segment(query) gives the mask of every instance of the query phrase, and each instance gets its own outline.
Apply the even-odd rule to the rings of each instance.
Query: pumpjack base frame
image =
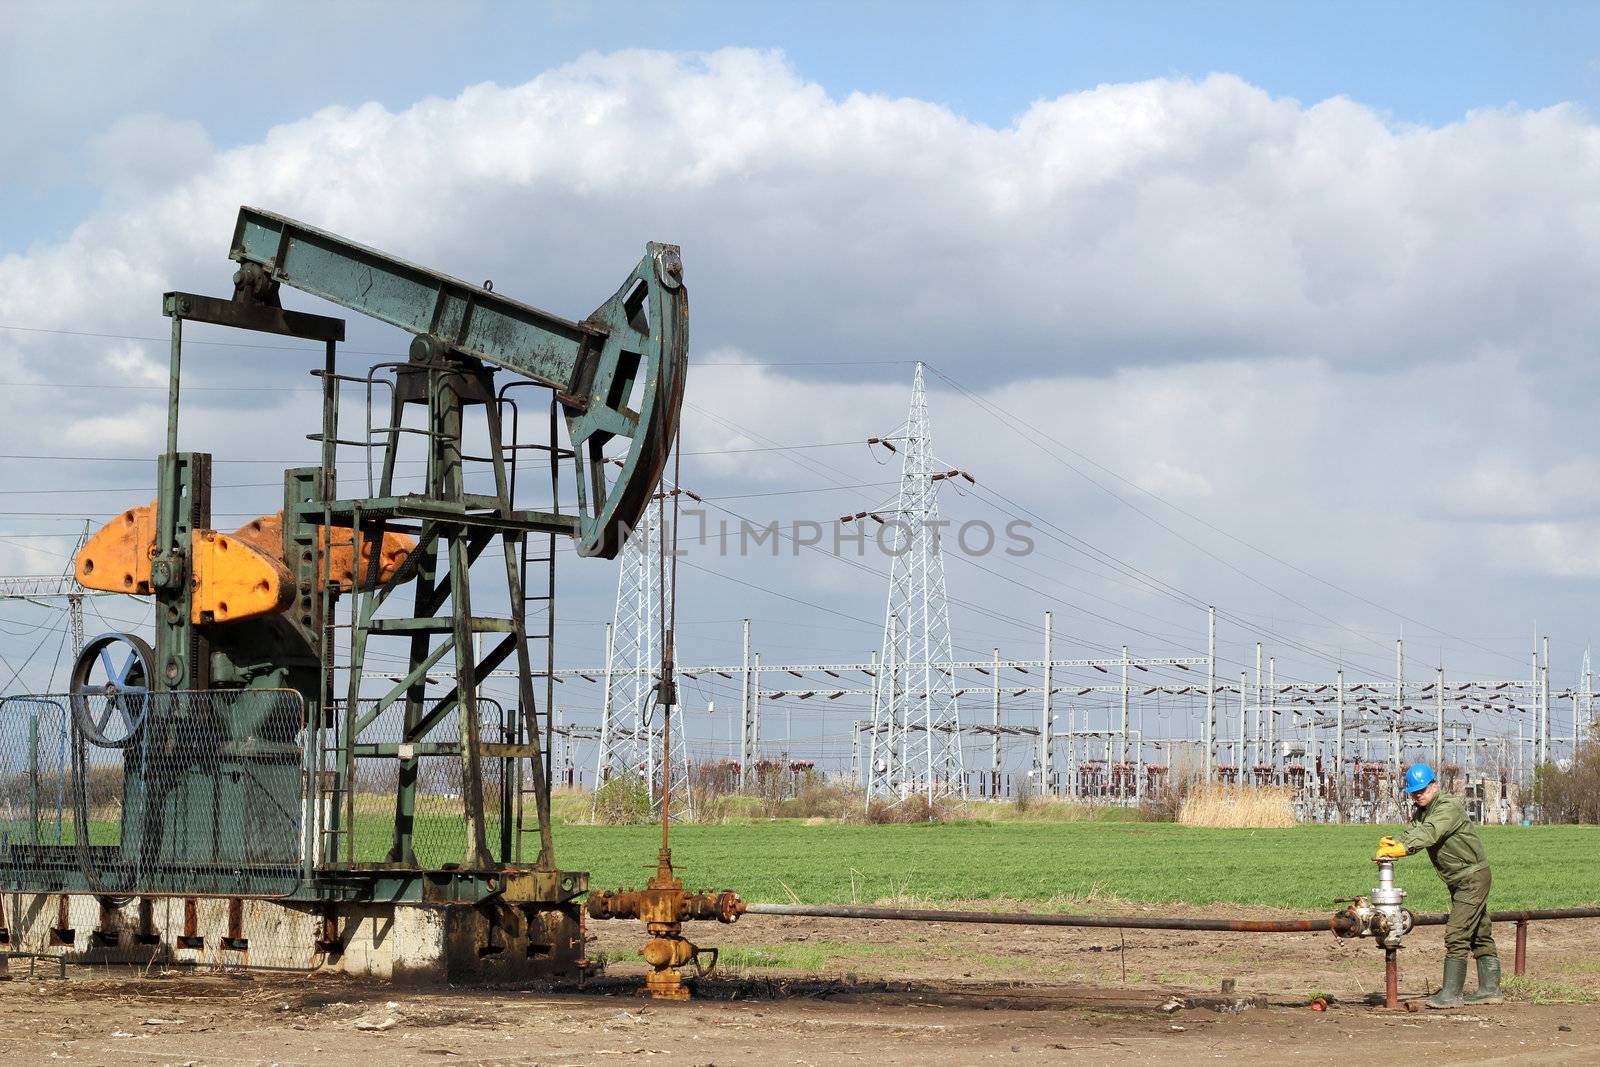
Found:
[[[483,984],[547,980],[583,980],[593,971],[585,953],[586,921],[580,899],[589,889],[588,873],[515,867],[475,870],[452,867],[424,869],[384,863],[316,868],[309,880],[297,880],[282,866],[268,867],[168,864],[161,873],[171,886],[210,885],[212,893],[185,892],[142,882],[142,891],[112,896],[96,891],[76,865],[78,850],[66,847],[55,872],[34,871],[25,890],[9,886],[0,900],[0,951],[45,954],[75,965],[118,964],[345,973],[395,982]],[[100,884],[135,884],[107,852],[95,865]],[[276,882],[285,892],[265,896],[260,889]],[[34,848],[29,856],[37,862],[51,850]]]
[[[215,970],[255,970],[345,974],[399,983],[432,984],[482,984],[581,980],[593,972],[585,953],[584,913],[575,901],[519,903],[495,894],[475,902],[410,903],[375,900],[331,903],[292,899],[169,896],[116,898],[67,893],[6,893],[10,923],[0,931],[0,951],[29,953],[60,959],[63,965],[128,965]]]

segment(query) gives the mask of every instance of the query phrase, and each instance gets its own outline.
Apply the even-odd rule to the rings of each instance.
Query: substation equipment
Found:
[[[569,320],[267,211],[241,207],[228,256],[237,263],[231,299],[170,291],[162,301],[171,325],[169,405],[155,501],[121,513],[84,545],[74,566],[83,587],[154,598],[154,646],[128,632],[94,637],[74,664],[69,693],[9,698],[0,704],[5,784],[27,816],[4,821],[0,949],[49,951],[75,962],[149,962],[153,949],[175,960],[456,980],[583,975],[587,873],[558,866],[551,832],[550,744],[557,549],[570,540],[580,556],[613,559],[658,486],[678,429],[687,364],[688,303],[679,248],[653,242],[618,290],[582,321]],[[229,533],[213,528],[211,455],[177,449],[184,327],[200,322],[322,344],[320,464],[284,471],[282,508]],[[677,968],[704,955],[680,937],[682,919],[737,917],[737,897],[684,893],[665,847],[648,893],[606,895],[605,915],[647,919],[664,960],[651,981],[672,993]],[[337,365],[345,319],[283,309],[286,285],[411,333],[409,356],[350,373]],[[363,687],[369,656],[406,664],[381,693]],[[509,667],[517,695],[504,706],[481,692],[484,679]],[[353,431],[340,403],[352,397],[366,404],[365,424]],[[421,488],[400,490],[405,464],[425,467]],[[337,467],[341,451],[363,456],[360,474]]]

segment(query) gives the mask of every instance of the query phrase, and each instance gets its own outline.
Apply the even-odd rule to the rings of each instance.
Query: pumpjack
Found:
[[[35,903],[31,919],[58,939],[87,924],[68,898],[98,903],[94,941],[104,951],[164,938],[205,946],[205,915],[228,909],[220,949],[246,952],[265,906],[309,923],[303,947],[370,973],[514,976],[582,973],[587,873],[559,869],[551,833],[550,747],[557,548],[570,539],[580,556],[612,559],[657,488],[678,428],[687,363],[688,300],[679,248],[654,242],[616,291],[583,320],[570,320],[268,211],[241,207],[232,238],[233,292],[228,299],[174,291],[162,298],[171,329],[168,421],[155,501],[120,514],[84,544],[74,564],[82,586],[154,598],[154,647],[132,634],[103,634],[84,647],[66,700],[27,697],[35,735],[58,706],[73,759],[59,769],[67,810],[8,837],[3,883],[61,904]],[[230,531],[213,527],[211,455],[178,449],[184,327],[197,322],[322,344],[320,462],[284,471],[282,509]],[[352,371],[339,358],[345,320],[282,307],[287,286],[411,333],[408,357]],[[120,813],[105,814],[86,793],[98,770],[121,760]],[[484,695],[491,671],[515,693],[502,703]],[[350,429],[351,397],[366,401],[366,424]],[[537,418],[526,414],[529,387],[542,387]],[[411,940],[385,949],[386,922]],[[453,855],[439,848],[441,801]],[[359,454],[357,477],[338,461]],[[120,912],[138,897],[137,921]],[[15,937],[0,913],[0,940]]]

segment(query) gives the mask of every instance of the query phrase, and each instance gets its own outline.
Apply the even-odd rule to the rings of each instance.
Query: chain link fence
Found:
[[[17,891],[87,890],[96,894],[155,893],[286,895],[298,886],[304,869],[306,808],[304,704],[298,694],[286,689],[163,693],[132,692],[13,697],[0,702],[0,883]]]
[[[425,726],[428,741],[405,742],[420,732],[402,702],[379,710],[376,701],[362,700],[352,716],[342,701],[331,706],[321,728],[307,729],[304,702],[290,689],[198,692],[47,695],[0,698],[0,887],[25,892],[155,893],[278,896],[292,894],[316,868],[353,865],[437,868],[462,863],[468,854],[464,765],[460,753],[461,710],[453,707]],[[480,793],[488,852],[514,861],[518,855],[517,812],[527,778],[527,761],[502,754],[482,757]],[[492,699],[480,699],[476,708],[479,738],[486,746],[515,745],[527,740],[513,713]],[[347,789],[341,755],[352,732],[356,740]]]
[[[356,751],[368,757],[355,760],[350,796],[338,797],[333,752],[324,753],[316,780],[324,784],[323,824],[348,823],[354,830],[348,839],[340,835],[323,835],[328,859],[363,864],[412,862],[427,869],[462,862],[468,847],[464,789],[465,771],[459,748],[461,708],[448,710],[428,731],[431,741],[405,745],[407,714],[403,701],[376,712],[377,700],[360,701]],[[520,772],[511,759],[486,756],[481,759],[481,796],[487,846],[495,856],[512,843],[507,815],[514,810]],[[520,737],[518,725],[498,701],[481,697],[477,703],[478,735],[484,744],[512,744]],[[397,828],[409,823],[412,854],[409,858],[396,852]],[[344,803],[349,817],[340,820],[328,807]],[[335,708],[334,720],[343,722],[345,706],[341,701]],[[412,755],[401,759],[405,746]]]

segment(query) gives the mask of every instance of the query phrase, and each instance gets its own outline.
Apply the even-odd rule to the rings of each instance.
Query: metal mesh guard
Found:
[[[286,689],[200,692],[23,696],[0,699],[0,888],[19,891],[287,895],[299,886],[305,853],[304,704],[298,693]]]

